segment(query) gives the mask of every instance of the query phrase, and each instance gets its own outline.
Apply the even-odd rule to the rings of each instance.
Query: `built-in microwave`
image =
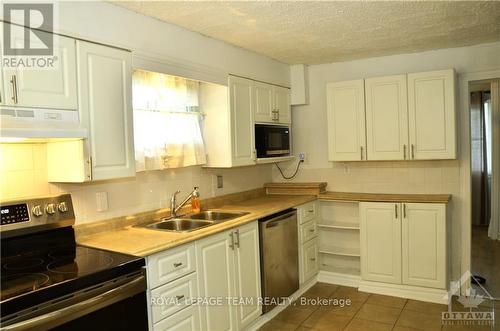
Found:
[[[255,146],[257,158],[266,158],[288,156],[291,154],[290,149],[290,126],[276,125],[255,124]]]

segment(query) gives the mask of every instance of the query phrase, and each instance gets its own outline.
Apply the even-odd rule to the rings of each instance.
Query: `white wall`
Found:
[[[170,73],[177,74],[184,73],[193,78],[221,83],[221,79],[225,79],[227,84],[227,73],[231,73],[277,84],[288,86],[290,81],[289,66],[261,55],[202,35],[134,12],[111,4],[98,1],[87,1],[77,2],[63,1],[57,3],[58,13],[56,21],[56,30],[61,33],[132,50],[137,56],[153,57],[169,64]]]
[[[293,149],[295,153],[305,152],[307,159],[295,181],[328,181],[328,190],[337,191],[386,193],[449,193],[453,195],[449,210],[451,214],[452,256],[452,274],[455,279],[460,273],[461,236],[462,208],[467,198],[464,194],[461,185],[464,176],[470,176],[461,169],[460,160],[438,161],[384,162],[356,162],[336,163],[328,162],[326,110],[326,84],[330,82],[423,71],[454,68],[458,74],[498,69],[500,68],[500,43],[431,51],[419,53],[380,57],[353,61],[310,66],[308,71],[309,85],[309,105],[292,107],[293,127]],[[273,168],[273,181],[283,181],[277,170]],[[294,170],[296,163],[292,162],[286,165],[287,175]]]

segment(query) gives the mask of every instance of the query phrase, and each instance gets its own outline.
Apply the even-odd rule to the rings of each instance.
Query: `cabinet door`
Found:
[[[407,93],[406,75],[393,76],[365,79],[365,83],[367,150],[367,160],[403,160],[407,158],[408,136]]]
[[[327,111],[328,131],[329,161],[354,161],[366,159],[366,143],[365,120],[364,87],[364,80],[348,81],[327,84]]]
[[[455,111],[455,74],[453,69],[448,70],[408,74],[408,93],[409,125],[410,155],[412,159],[452,159],[456,158],[456,134]]]
[[[153,331],[193,331],[200,330],[199,306],[194,305],[184,309],[177,313],[153,325]]]
[[[259,242],[259,236],[258,223],[254,222],[238,228],[235,232],[235,239],[236,243],[235,256],[235,296],[241,298],[250,298],[253,300],[252,304],[242,304],[235,306],[238,326],[238,330],[242,330],[256,319],[262,314],[262,308],[257,299],[261,296],[261,282],[260,265]]]
[[[58,58],[54,62],[54,66],[50,68],[37,69],[29,68],[24,69],[20,67],[13,69],[4,68],[3,77],[6,95],[5,98],[5,104],[15,106],[74,110],[78,110],[77,99],[77,75],[76,62],[75,39],[57,35],[53,35],[54,41],[54,50],[53,55]],[[24,35],[17,33],[12,42],[17,43],[24,44]],[[40,40],[30,40],[32,47],[44,47]]]
[[[316,275],[318,273],[319,267],[318,247],[316,239],[312,239],[304,244],[302,244],[301,251],[300,256],[301,254],[301,262],[300,266],[301,268],[300,272],[301,276],[301,284],[306,282]]]
[[[234,273],[234,246],[232,238],[233,231],[227,231],[222,233],[214,235],[196,242],[197,269],[199,294],[201,298],[222,298],[233,297],[235,292],[233,287]],[[233,307],[225,302],[221,305],[215,304],[200,305],[201,324],[203,330],[237,330],[237,325]]]
[[[254,157],[254,129],[252,109],[254,101],[252,99],[253,83],[251,80],[238,77],[230,76],[229,80],[230,94],[230,107],[232,146],[232,166],[238,166],[251,165],[255,164]]]
[[[273,86],[269,84],[258,82],[254,82],[255,105],[254,110],[254,118],[255,122],[273,122],[273,117],[274,103]]]
[[[400,204],[390,203],[380,203],[362,202],[360,205],[360,218],[361,222],[360,227],[361,267],[361,275],[364,280],[376,281],[399,284],[401,283],[401,233],[400,210]]]
[[[78,41],[78,65],[80,77],[80,104],[82,124],[90,130],[90,148],[92,160],[92,180],[98,180],[135,176],[135,161],[133,139],[133,117],[131,103],[131,53],[127,51],[90,43]]]
[[[446,288],[446,271],[447,267],[446,250],[446,208],[444,204],[417,203],[404,203],[403,208],[402,231],[402,273],[403,284],[439,288]]]
[[[291,114],[290,93],[290,89],[277,86],[273,86],[274,94],[274,107],[277,114],[277,122],[284,124],[291,124]]]

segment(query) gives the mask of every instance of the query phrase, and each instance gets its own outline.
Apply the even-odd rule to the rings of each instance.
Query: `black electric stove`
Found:
[[[51,312],[48,306],[53,305],[53,310],[60,310],[69,305],[75,305],[91,298],[88,293],[95,292],[95,297],[100,297],[106,294],[105,290],[113,290],[112,283],[116,282],[116,287],[127,286],[128,278],[137,282],[138,277],[144,278],[143,288],[145,289],[144,267],[145,263],[143,258],[76,245],[74,229],[68,225],[68,219],[74,218],[70,197],[64,196],[65,204],[59,209],[60,202],[53,202],[55,208],[36,208],[40,202],[35,201],[32,207],[29,202],[10,204],[2,204],[1,223],[1,269],[0,280],[1,300],[0,304],[1,326],[23,322]],[[146,310],[145,290],[140,292],[142,304],[138,309],[142,322],[146,321]],[[62,321],[52,321],[49,328],[61,325]],[[37,217],[34,213],[41,210],[43,214]],[[67,300],[67,305],[58,304]],[[40,309],[40,315],[33,312]],[[57,209],[59,213],[52,218]],[[139,294],[134,292],[129,297]],[[45,216],[45,220],[40,219]],[[81,317],[83,313],[76,317]]]

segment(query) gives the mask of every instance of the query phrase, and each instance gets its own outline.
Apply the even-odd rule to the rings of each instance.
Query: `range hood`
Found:
[[[71,140],[75,139],[79,140],[88,138],[88,133],[87,129],[81,127],[78,111],[72,110],[67,110],[12,108],[0,107],[1,114],[0,119],[0,142],[6,142],[10,143],[21,142],[46,142],[56,140]]]

